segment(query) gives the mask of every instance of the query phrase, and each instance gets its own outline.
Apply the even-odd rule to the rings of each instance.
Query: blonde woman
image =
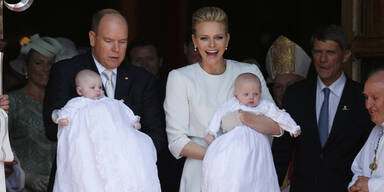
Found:
[[[217,108],[232,96],[233,92],[233,84],[235,79],[239,74],[249,72],[258,76],[261,81],[263,91],[262,98],[273,101],[261,72],[256,65],[251,65],[223,58],[223,54],[227,50],[230,38],[228,30],[228,19],[226,14],[222,9],[215,7],[204,7],[199,9],[193,14],[192,23],[194,51],[199,51],[201,58],[200,62],[196,63],[171,71],[168,77],[165,102],[164,107],[166,114],[166,128],[170,151],[176,158],[187,157],[184,167],[180,185],[180,192],[201,192],[202,164],[202,160],[205,154],[207,145],[204,139],[209,122]],[[248,126],[262,133],[277,135],[281,134],[279,126],[273,121],[264,117],[252,115],[241,111],[238,115],[231,115],[227,117],[231,125],[225,123],[222,125],[232,128],[237,122]]]

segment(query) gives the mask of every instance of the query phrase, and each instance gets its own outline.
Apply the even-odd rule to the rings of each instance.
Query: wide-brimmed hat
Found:
[[[62,60],[71,58],[79,54],[78,53],[75,43],[71,40],[67,38],[63,37],[56,37],[58,38],[54,38],[61,44],[62,48],[60,52],[56,55],[55,62],[61,61]]]
[[[51,37],[41,37],[37,34],[34,34],[30,39],[29,43],[23,45],[21,48],[20,52],[25,55],[27,55],[31,49],[32,49],[38,52],[44,56],[50,58],[55,57],[61,51],[62,47],[59,41]]]

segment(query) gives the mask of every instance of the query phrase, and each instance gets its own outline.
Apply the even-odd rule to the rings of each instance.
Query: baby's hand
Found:
[[[210,145],[215,138],[215,136],[213,134],[209,133],[208,133],[206,137],[204,139],[207,144]]]
[[[299,130],[294,134],[293,135],[294,138],[298,137],[301,133],[301,130]]]
[[[141,128],[141,126],[140,122],[135,122],[137,123],[134,123],[133,127],[138,130],[142,129]]]
[[[65,119],[61,119],[58,121],[58,125],[63,126],[68,126],[69,125],[69,121],[66,117]]]

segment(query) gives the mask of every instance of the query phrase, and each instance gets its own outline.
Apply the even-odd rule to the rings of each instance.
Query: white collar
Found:
[[[320,92],[324,89],[322,88],[328,87],[331,91],[331,92],[339,97],[341,97],[343,90],[343,88],[345,84],[347,79],[343,71],[341,75],[335,82],[334,82],[329,86],[327,86],[323,83],[319,77],[318,75],[317,78],[317,88],[318,92]]]
[[[98,70],[99,74],[103,74],[101,73],[107,69],[103,66],[103,65],[98,62],[96,58],[92,55],[94,61]],[[112,68],[113,74],[117,74],[117,68],[113,69]]]

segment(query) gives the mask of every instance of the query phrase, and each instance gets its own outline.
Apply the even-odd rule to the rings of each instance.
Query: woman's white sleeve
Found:
[[[164,107],[166,118],[166,131],[168,139],[168,146],[170,151],[175,158],[181,158],[180,154],[185,145],[191,141],[188,137],[189,119],[189,106],[188,101],[186,81],[179,72],[174,70],[169,73],[166,88],[166,95],[164,103]]]

